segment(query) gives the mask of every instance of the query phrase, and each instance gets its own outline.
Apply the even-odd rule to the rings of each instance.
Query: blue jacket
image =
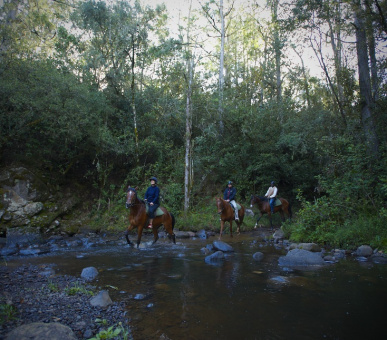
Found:
[[[229,201],[235,200],[236,193],[236,189],[233,187],[229,188],[227,187],[224,192],[224,200],[231,200]]]
[[[159,204],[159,195],[160,191],[158,187],[156,186],[149,186],[147,190],[144,197],[148,202],[149,203]]]

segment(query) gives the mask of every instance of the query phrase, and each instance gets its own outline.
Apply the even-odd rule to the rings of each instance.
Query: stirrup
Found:
[[[153,228],[152,224],[150,224],[146,227],[149,229],[152,229]]]

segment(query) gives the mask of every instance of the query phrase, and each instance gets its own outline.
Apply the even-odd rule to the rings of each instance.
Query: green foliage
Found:
[[[0,325],[2,325],[6,323],[15,319],[16,319],[17,311],[16,307],[14,305],[6,303],[2,303],[1,305],[0,303]]]
[[[80,294],[93,296],[94,294],[94,292],[81,285],[77,282],[73,283],[72,286],[65,287],[65,293],[68,295],[75,295]]]
[[[125,340],[129,338],[129,333],[128,329],[125,329],[121,322],[116,325],[111,326],[106,329],[101,330],[95,337],[88,339],[91,340],[96,340],[115,339],[121,339]],[[106,326],[107,324],[106,320],[96,319],[95,322],[101,325]]]

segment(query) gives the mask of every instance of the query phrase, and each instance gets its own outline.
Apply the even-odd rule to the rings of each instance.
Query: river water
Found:
[[[14,266],[19,262],[42,263],[57,263],[57,273],[79,276],[83,268],[93,266],[99,270],[98,279],[92,283],[101,289],[107,289],[113,300],[126,300],[134,339],[313,339],[363,339],[380,338],[385,332],[387,297],[387,265],[358,261],[351,257],[318,269],[290,270],[278,266],[278,258],[286,254],[286,250],[258,241],[253,233],[230,238],[227,234],[222,240],[232,245],[236,252],[226,255],[225,260],[217,264],[206,264],[201,249],[218,238],[178,240],[175,246],[166,239],[160,239],[153,247],[149,238],[143,238],[147,247],[143,249],[134,249],[122,244],[114,247],[85,249],[61,254],[14,260]],[[257,251],[264,253],[264,259],[258,263],[252,256]]]

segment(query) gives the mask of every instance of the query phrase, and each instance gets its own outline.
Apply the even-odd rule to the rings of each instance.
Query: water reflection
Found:
[[[85,251],[81,254],[65,254],[59,258],[51,257],[31,259],[27,261],[57,262],[60,274],[79,275],[85,266],[94,266],[100,271],[97,283],[98,287],[115,286],[118,290],[108,290],[113,300],[126,299],[132,322],[134,339],[158,339],[163,335],[172,339],[356,339],[362,336],[371,337],[381,333],[385,317],[384,307],[387,301],[387,266],[348,259],[318,270],[287,270],[278,266],[278,258],[286,251],[256,241],[252,235],[225,239],[234,247],[235,252],[227,255],[225,260],[215,265],[206,264],[200,249],[214,240],[183,240],[175,245],[163,240],[154,246],[138,250],[124,246],[111,249]],[[264,252],[264,259],[258,263],[252,256],[257,251]]]

